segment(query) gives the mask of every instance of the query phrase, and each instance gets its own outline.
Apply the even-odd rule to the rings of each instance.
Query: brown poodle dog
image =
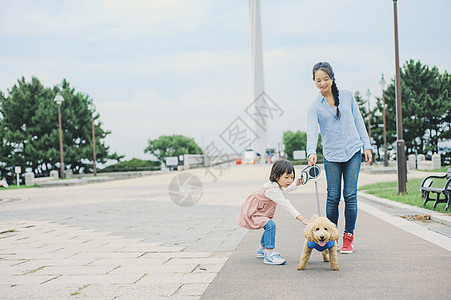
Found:
[[[304,231],[305,239],[306,237],[303,250],[297,269],[300,270],[304,270],[308,262],[313,249],[314,248],[322,252],[323,261],[330,261],[331,270],[339,270],[339,266],[337,260],[337,248],[336,241],[338,237],[338,231],[335,225],[330,220],[325,217],[321,217],[313,216],[313,222],[309,224]]]

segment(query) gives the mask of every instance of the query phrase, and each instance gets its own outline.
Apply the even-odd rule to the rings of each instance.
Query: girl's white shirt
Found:
[[[286,193],[290,192],[297,189],[297,187],[296,182],[293,182],[289,187],[285,188],[279,188],[279,185],[275,182],[268,181],[268,182],[264,184],[264,187],[267,188],[264,193],[264,195],[276,203],[281,206],[286,210],[295,218],[300,214],[294,207],[289,200],[285,198],[283,194]]]

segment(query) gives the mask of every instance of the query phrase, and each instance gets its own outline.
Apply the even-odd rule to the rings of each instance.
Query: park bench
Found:
[[[426,177],[422,182],[420,190],[424,199],[423,206],[429,201],[435,201],[433,207],[436,207],[438,203],[446,203],[445,210],[449,208],[451,197],[451,169],[450,167],[445,175],[441,176],[434,175]],[[436,187],[432,187],[433,178],[443,179],[447,179],[446,182],[442,188]],[[430,193],[436,193],[436,199],[430,197]],[[443,198],[440,196],[443,195]]]

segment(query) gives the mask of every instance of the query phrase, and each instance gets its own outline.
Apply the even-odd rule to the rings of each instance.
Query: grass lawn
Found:
[[[407,194],[403,195],[398,195],[397,182],[386,182],[367,185],[360,187],[358,191],[364,191],[365,193],[374,195],[378,197],[387,199],[411,205],[419,207],[422,207],[444,213],[450,213],[444,210],[446,203],[439,203],[435,209],[433,207],[433,201],[429,201],[425,207],[423,205],[424,200],[421,195],[420,188],[423,178],[416,178],[414,179],[409,179],[406,185]],[[443,187],[446,181],[445,179],[433,179],[433,187]]]
[[[446,173],[447,173],[448,169],[451,168],[451,166],[444,166],[439,169],[429,170],[418,170],[421,171],[431,172],[444,173],[439,175],[442,175]]]
[[[0,191],[5,190],[20,189],[33,188],[37,188],[40,186],[35,184],[34,186],[30,186],[20,185],[19,187],[16,185],[9,185],[8,188],[2,187],[0,187]]]

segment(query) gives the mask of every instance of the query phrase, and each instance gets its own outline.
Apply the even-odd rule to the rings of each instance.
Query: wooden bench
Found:
[[[441,176],[434,175],[426,177],[423,181],[421,185],[420,191],[422,192],[422,196],[425,200],[423,204],[424,206],[429,201],[435,201],[433,206],[435,209],[438,203],[446,203],[445,209],[446,211],[449,207],[451,199],[451,169],[450,167],[445,175]],[[445,185],[441,188],[436,187],[432,187],[433,178],[443,179],[447,179]],[[431,192],[436,194],[435,199],[430,197]],[[439,197],[443,194],[443,198]]]

